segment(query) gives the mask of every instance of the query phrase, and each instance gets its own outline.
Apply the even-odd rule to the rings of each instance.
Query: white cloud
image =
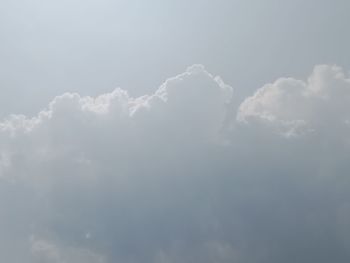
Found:
[[[153,94],[135,98],[130,97],[126,91],[119,89],[95,98],[68,93],[55,98],[47,108],[34,117],[12,116],[0,124],[0,233],[0,259],[5,262],[66,263],[155,262],[159,263],[176,262],[263,262],[345,262],[348,258],[350,234],[344,230],[349,219],[348,168],[348,117],[349,81],[341,69],[334,66],[317,66],[308,81],[281,79],[260,89],[240,105],[236,119],[230,119],[232,89],[219,78],[211,75],[201,65],[194,65],[182,74],[168,80]]]
[[[315,67],[313,72],[307,81],[298,80],[291,78],[285,78],[279,79],[271,84],[267,84],[256,92],[253,96],[248,98],[241,104],[237,117],[239,121],[248,122],[252,122],[256,121],[265,123],[265,125],[273,125],[277,129],[286,135],[294,135],[298,133],[316,132],[320,133],[325,132],[343,132],[348,129],[350,117],[349,113],[350,91],[350,80],[341,68],[336,66],[320,65]]]

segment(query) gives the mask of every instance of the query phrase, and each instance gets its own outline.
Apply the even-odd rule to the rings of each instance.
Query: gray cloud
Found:
[[[133,98],[121,89],[94,98],[68,93],[57,97],[35,117],[11,116],[0,124],[0,195],[1,215],[0,258],[7,262],[81,263],[140,262],[172,263],[179,262],[270,262],[347,262],[349,258],[350,233],[347,229],[350,213],[347,175],[349,150],[347,131],[348,127],[348,103],[350,84],[342,69],[334,66],[317,66],[308,80],[281,79],[260,89],[238,107],[236,119],[232,104],[232,89],[219,78],[211,75],[201,65],[194,65],[182,74],[167,80],[154,94]]]

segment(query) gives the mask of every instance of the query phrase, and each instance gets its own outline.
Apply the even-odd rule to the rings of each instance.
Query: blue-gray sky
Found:
[[[350,159],[350,83],[348,54],[349,38],[347,33],[349,22],[347,1],[181,1],[76,1],[3,0],[0,4],[0,262],[19,263],[194,263],[311,263],[344,263],[350,261],[350,180],[348,175]]]
[[[0,56],[1,116],[13,113],[25,113],[32,114],[46,106],[46,102],[58,94],[68,91],[76,91],[85,95],[96,95],[120,87],[135,95],[152,92],[163,80],[180,72],[188,66],[197,63],[204,64],[210,71],[220,75],[229,83],[236,87],[235,92],[242,99],[262,85],[281,76],[305,77],[313,66],[320,63],[336,64],[349,68],[348,51],[350,40],[347,33],[349,20],[347,11],[350,7],[348,1],[316,1],[232,0],[173,1],[167,0],[99,1],[95,0],[81,1],[2,0],[0,4],[0,24],[1,42]]]

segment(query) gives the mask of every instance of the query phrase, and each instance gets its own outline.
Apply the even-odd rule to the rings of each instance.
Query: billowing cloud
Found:
[[[0,243],[0,259],[5,262],[68,263],[153,262],[157,263],[212,262],[270,262],[347,262],[349,258],[350,236],[347,226],[350,216],[349,180],[347,175],[349,150],[348,140],[350,81],[340,67],[325,65],[317,66],[307,81],[291,79],[280,79],[259,89],[253,96],[248,98],[235,110],[231,104],[233,89],[218,77],[211,76],[201,65],[193,65],[184,73],[169,79],[153,94],[134,98],[121,89],[93,98],[67,93],[53,99],[47,108],[32,118],[14,115],[0,123]]]
[[[336,66],[320,65],[315,67],[310,77],[305,81],[289,78],[285,78],[279,79],[271,84],[267,84],[256,92],[253,96],[246,99],[239,108],[238,116],[238,120],[245,122],[261,122],[273,126],[278,130],[285,135],[295,135],[299,132],[303,133],[312,132],[341,132],[349,127],[350,80],[345,74],[342,68]]]

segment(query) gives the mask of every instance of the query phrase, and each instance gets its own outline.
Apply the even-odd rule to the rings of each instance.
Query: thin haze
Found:
[[[350,177],[350,65],[348,58],[349,1],[171,1],[73,1],[5,0],[0,2],[0,89],[0,262],[17,263],[270,263],[344,263],[350,261]]]
[[[1,117],[13,113],[26,113],[32,115],[45,106],[46,102],[58,94],[68,91],[76,91],[85,95],[95,95],[105,92],[109,92],[118,87],[128,90],[133,96],[151,92],[165,79],[178,73],[188,66],[197,63],[204,64],[211,71],[222,76],[230,84],[236,86],[236,94],[242,99],[262,85],[281,76],[305,77],[310,68],[319,63],[338,64],[349,69],[348,52],[350,39],[347,33],[349,21],[347,12],[350,8],[349,1],[326,1],[322,0],[300,1],[251,1],[224,0],[214,1],[205,0],[181,1],[158,0],[144,1],[139,0],[125,1],[93,0],[83,1],[1,0],[0,5],[0,55]]]

